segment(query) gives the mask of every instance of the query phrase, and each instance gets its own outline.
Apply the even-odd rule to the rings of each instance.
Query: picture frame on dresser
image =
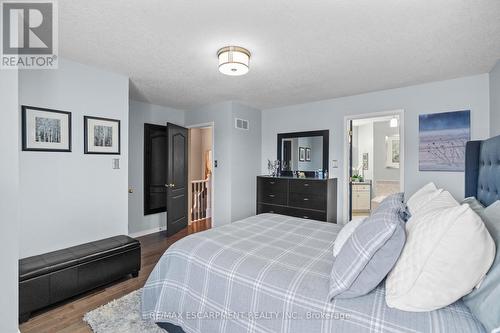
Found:
[[[22,151],[55,152],[72,152],[72,131],[71,122],[72,124],[71,112],[45,108],[22,105],[22,131]]]
[[[84,116],[84,154],[96,154],[121,155],[121,137],[120,120],[100,117]]]

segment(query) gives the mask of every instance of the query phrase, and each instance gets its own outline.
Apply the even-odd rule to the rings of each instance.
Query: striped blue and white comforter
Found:
[[[483,328],[461,301],[436,311],[420,313],[405,312],[389,308],[385,302],[383,284],[366,296],[350,299],[328,300],[329,279],[333,261],[332,247],[340,226],[333,224],[271,214],[262,214],[227,225],[191,235],[176,242],[164,254],[149,277],[142,294],[142,315],[144,319],[170,323],[181,326],[186,333],[239,332],[434,332],[485,332]]]

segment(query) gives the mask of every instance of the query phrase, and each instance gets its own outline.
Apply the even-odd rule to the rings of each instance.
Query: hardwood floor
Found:
[[[52,333],[56,332],[67,333],[90,333],[92,332],[88,326],[82,319],[85,313],[142,287],[145,283],[150,273],[165,250],[176,241],[190,234],[211,228],[211,219],[196,222],[172,236],[167,238],[165,232],[156,233],[137,238],[141,243],[142,250],[141,257],[141,270],[137,278],[128,277],[106,286],[94,290],[74,298],[68,301],[46,309],[34,314],[32,318],[27,322],[19,326],[22,333]]]

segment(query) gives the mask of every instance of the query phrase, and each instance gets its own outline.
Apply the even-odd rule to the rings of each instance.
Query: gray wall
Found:
[[[17,332],[18,326],[18,278],[19,206],[18,196],[19,192],[19,144],[20,114],[18,106],[18,72],[14,70],[0,70],[0,108],[2,115],[2,120],[0,124],[0,150],[2,154],[2,161],[0,165],[0,219],[1,223],[0,242],[1,246],[0,257],[0,266],[2,271],[0,275],[0,332],[12,333]]]
[[[490,124],[491,136],[500,135],[500,59],[492,70],[489,77],[490,83]]]
[[[238,103],[232,102],[232,133],[230,141],[231,143],[231,188],[232,196],[231,207],[231,221],[236,221],[250,216],[255,215],[256,185],[256,176],[260,174],[260,167],[261,145],[262,136],[261,129],[261,111]],[[234,123],[235,118],[245,119],[249,121],[249,131],[234,128]]]
[[[72,112],[72,152],[20,152],[21,233],[20,246],[21,258],[119,234],[128,234],[127,198],[128,172],[128,77],[105,71],[71,61],[60,59],[59,68],[55,70],[42,70],[20,71],[20,104],[68,111]],[[103,117],[121,120],[121,155],[91,155],[83,153],[84,146],[83,115]],[[120,170],[112,170],[112,158],[120,158]]]
[[[437,82],[346,97],[278,108],[263,110],[262,115],[262,173],[267,169],[266,162],[269,157],[273,159],[276,154],[276,134],[286,132],[326,129],[330,129],[330,161],[336,158],[339,162],[339,169],[330,169],[328,175],[339,178],[339,219],[343,222],[344,142],[344,116],[400,109],[405,109],[405,126],[404,131],[406,142],[405,159],[405,187],[406,193],[411,194],[421,186],[432,180],[438,185],[446,188],[459,199],[464,195],[464,178],[463,173],[453,172],[418,172],[418,114],[471,109],[472,139],[480,139],[487,138],[490,130],[489,125],[490,112],[489,107],[489,79],[488,74],[484,74],[451,80]]]
[[[393,136],[399,134],[399,127],[391,128],[389,120],[383,122],[373,122],[373,146],[375,150],[373,154],[373,178],[375,181],[380,180],[399,180],[400,170],[395,168],[386,168],[386,137]]]
[[[166,228],[166,213],[161,213],[148,215],[144,215],[144,123],[164,125],[168,122],[183,126],[185,122],[184,111],[166,107],[130,100],[129,105],[129,170],[128,179],[129,187],[133,188],[133,193],[128,195],[128,234],[137,235]]]

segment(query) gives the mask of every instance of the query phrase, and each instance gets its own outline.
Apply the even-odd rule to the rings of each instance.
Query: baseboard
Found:
[[[150,229],[140,231],[132,233],[129,233],[129,236],[133,238],[135,238],[155,233],[166,230],[166,227],[164,226],[160,226],[162,227],[158,227]]]

